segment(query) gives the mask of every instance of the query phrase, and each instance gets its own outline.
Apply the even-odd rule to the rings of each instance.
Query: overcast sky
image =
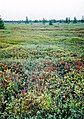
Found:
[[[24,20],[27,15],[28,17],[28,18],[33,20],[38,19],[38,20],[41,19],[45,18],[46,19],[65,19],[66,17],[70,17],[72,20],[74,17],[74,16],[78,18],[78,19],[82,19],[81,18],[84,14],[84,0],[0,0],[0,14],[2,18],[2,19],[7,20]]]

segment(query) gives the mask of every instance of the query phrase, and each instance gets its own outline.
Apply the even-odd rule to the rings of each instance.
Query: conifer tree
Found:
[[[29,23],[28,17],[26,15],[26,23]]]
[[[73,23],[77,23],[77,20],[75,16],[73,22]]]
[[[4,28],[4,23],[2,19],[1,18],[0,16],[0,29],[4,29],[5,27]]]
[[[43,21],[44,26],[46,21],[44,18],[43,18],[42,23]]]

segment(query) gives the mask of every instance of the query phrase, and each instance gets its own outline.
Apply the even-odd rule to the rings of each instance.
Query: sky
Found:
[[[44,18],[47,19],[65,19],[66,17],[70,17],[72,20],[75,16],[77,19],[81,19],[84,14],[84,0],[0,0],[0,14],[2,19],[5,20],[25,20],[26,16],[28,16],[28,19],[33,20],[40,20]]]

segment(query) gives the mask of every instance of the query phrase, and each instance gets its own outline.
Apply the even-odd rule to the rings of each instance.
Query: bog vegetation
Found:
[[[71,23],[70,24],[62,23],[53,23],[53,25],[39,23],[27,24],[23,23],[19,24],[15,23],[5,23],[5,29],[0,29],[0,118],[3,119],[84,119],[84,94],[83,90],[84,86],[84,23],[79,23],[75,24]],[[51,20],[49,24],[52,24]],[[28,22],[28,18],[26,17],[26,18]]]

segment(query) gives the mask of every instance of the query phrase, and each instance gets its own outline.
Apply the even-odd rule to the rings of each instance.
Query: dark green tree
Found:
[[[0,29],[4,29],[5,27],[4,28],[4,23],[2,19],[1,18],[0,16]]]
[[[84,23],[84,16],[82,16],[81,22]]]
[[[69,16],[68,20],[69,24],[71,22],[70,18]]]
[[[68,23],[68,17],[66,17],[65,23]]]
[[[77,20],[75,16],[73,22],[73,23],[77,23]]]
[[[49,25],[53,25],[52,20],[49,20]]]
[[[26,23],[29,23],[28,17],[26,15]]]
[[[65,22],[66,23],[70,23],[70,17],[66,17]]]
[[[43,18],[42,23],[43,21],[44,26],[46,21],[44,18]]]

